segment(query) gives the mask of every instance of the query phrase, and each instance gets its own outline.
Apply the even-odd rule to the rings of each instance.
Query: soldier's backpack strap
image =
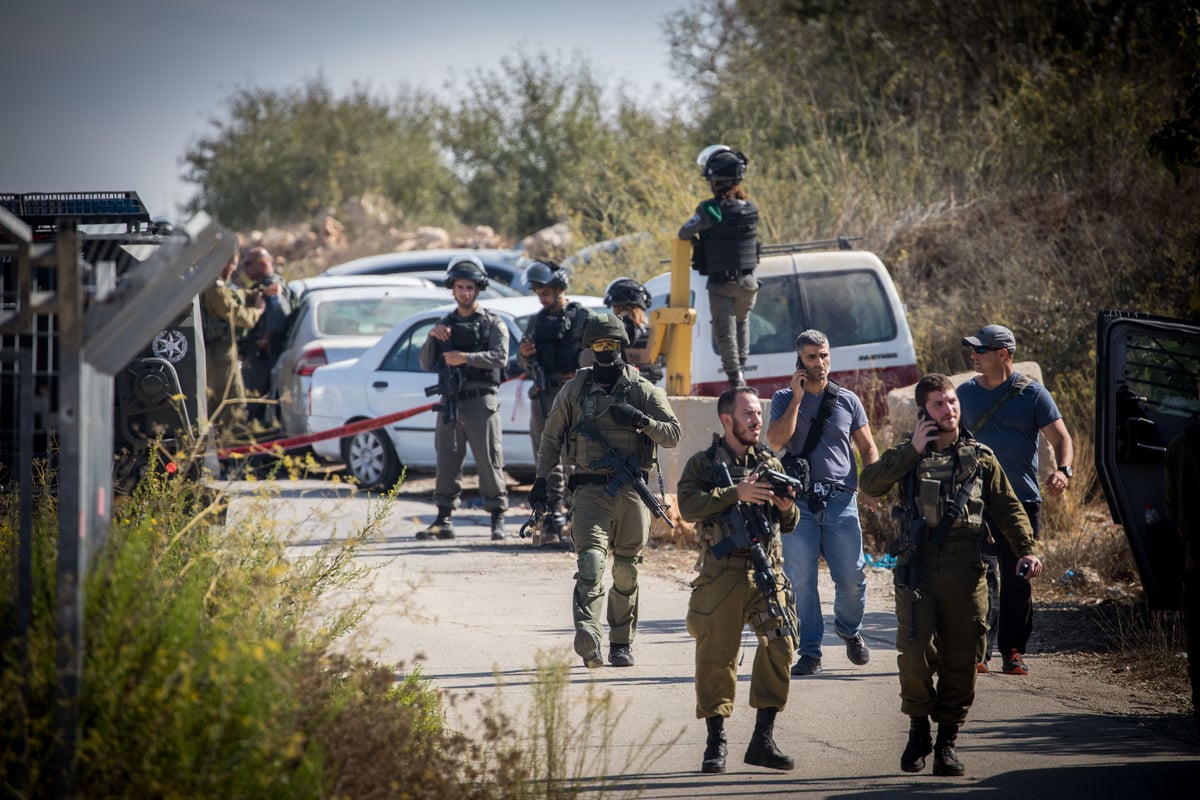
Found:
[[[1017,373],[1013,382],[1010,386],[1008,391],[995,401],[991,407],[978,419],[973,427],[974,432],[980,431],[1010,398],[1021,395],[1027,387],[1033,383],[1033,379],[1021,373]]]

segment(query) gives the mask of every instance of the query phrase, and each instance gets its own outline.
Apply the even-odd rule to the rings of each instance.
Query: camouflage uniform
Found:
[[[244,291],[222,279],[218,279],[201,294],[202,322],[206,355],[208,415],[213,424],[225,424],[244,412],[245,390],[238,361],[237,342],[239,335],[253,328],[259,317],[258,311],[247,305]],[[223,401],[227,403],[218,420],[214,418]]]
[[[775,471],[783,471],[782,465],[769,449],[753,447],[740,460],[729,451],[720,435],[715,435],[712,447],[689,458],[678,484],[679,511],[684,520],[697,522],[697,534],[702,550],[699,563],[699,575],[693,581],[687,617],[687,630],[696,640],[695,682],[697,699],[696,718],[729,717],[733,711],[737,676],[737,665],[743,629],[749,623],[758,638],[750,685],[750,707],[782,709],[787,702],[790,682],[789,668],[795,643],[788,635],[779,636],[781,621],[768,616],[766,601],[753,579],[753,568],[745,549],[735,550],[721,560],[714,556],[710,548],[729,535],[729,524],[724,517],[738,502],[736,485],[763,463]],[[782,609],[791,606],[790,587],[782,570],[783,555],[778,534],[793,531],[800,516],[795,504],[783,512],[768,504],[765,510],[776,535],[764,546],[781,587],[777,601]],[[714,465],[719,459],[728,467],[734,486],[717,488]]]
[[[592,380],[593,367],[583,368],[561,389],[548,417],[538,453],[537,478],[545,480],[560,461],[575,471],[569,483],[573,492],[572,537],[578,557],[573,600],[573,617],[577,633],[576,650],[580,650],[582,638],[590,640],[598,651],[602,635],[600,616],[605,596],[602,579],[608,552],[613,553],[612,586],[608,593],[607,616],[611,644],[631,645],[636,634],[638,611],[638,565],[649,536],[650,512],[631,484],[625,484],[611,497],[604,491],[611,475],[592,464],[607,453],[604,447],[577,430],[581,418],[589,418],[608,443],[624,457],[635,453],[643,471],[654,461],[655,446],[675,447],[681,435],[680,425],[663,391],[642,378],[636,367],[624,365],[611,391]],[[608,409],[618,403],[628,403],[650,418],[644,428],[637,430],[614,420]]]
[[[1008,479],[991,450],[964,433],[945,451],[918,453],[910,443],[911,434],[861,471],[860,490],[877,497],[916,469],[916,500],[928,525],[917,550],[918,590],[914,604],[911,589],[896,586],[897,644],[902,713],[912,717],[930,717],[940,725],[962,726],[974,698],[978,662],[986,643],[987,592],[984,563],[979,547],[985,507],[996,521],[1018,558],[1034,554],[1034,539],[1029,520]],[[953,497],[978,466],[979,475],[960,515],[939,545],[929,536]],[[939,675],[936,687],[932,676]]]

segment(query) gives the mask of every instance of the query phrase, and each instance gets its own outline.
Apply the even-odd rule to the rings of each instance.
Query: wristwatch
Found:
[[[1070,480],[1073,476],[1073,470],[1071,466],[1067,465],[1062,465],[1057,468],[1057,471],[1062,472]]]

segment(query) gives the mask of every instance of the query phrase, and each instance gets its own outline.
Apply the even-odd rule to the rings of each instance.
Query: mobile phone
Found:
[[[929,420],[930,417],[924,407],[920,407],[917,413],[917,417],[918,421],[922,421]]]

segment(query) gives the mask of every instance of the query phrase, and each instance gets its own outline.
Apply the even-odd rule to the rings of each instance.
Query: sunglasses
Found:
[[[612,352],[620,349],[621,343],[616,340],[597,340],[591,344],[590,349],[594,352]]]
[[[993,347],[981,346],[974,346],[971,348],[974,352],[974,353],[982,355],[988,352],[995,352],[1006,348]]]

